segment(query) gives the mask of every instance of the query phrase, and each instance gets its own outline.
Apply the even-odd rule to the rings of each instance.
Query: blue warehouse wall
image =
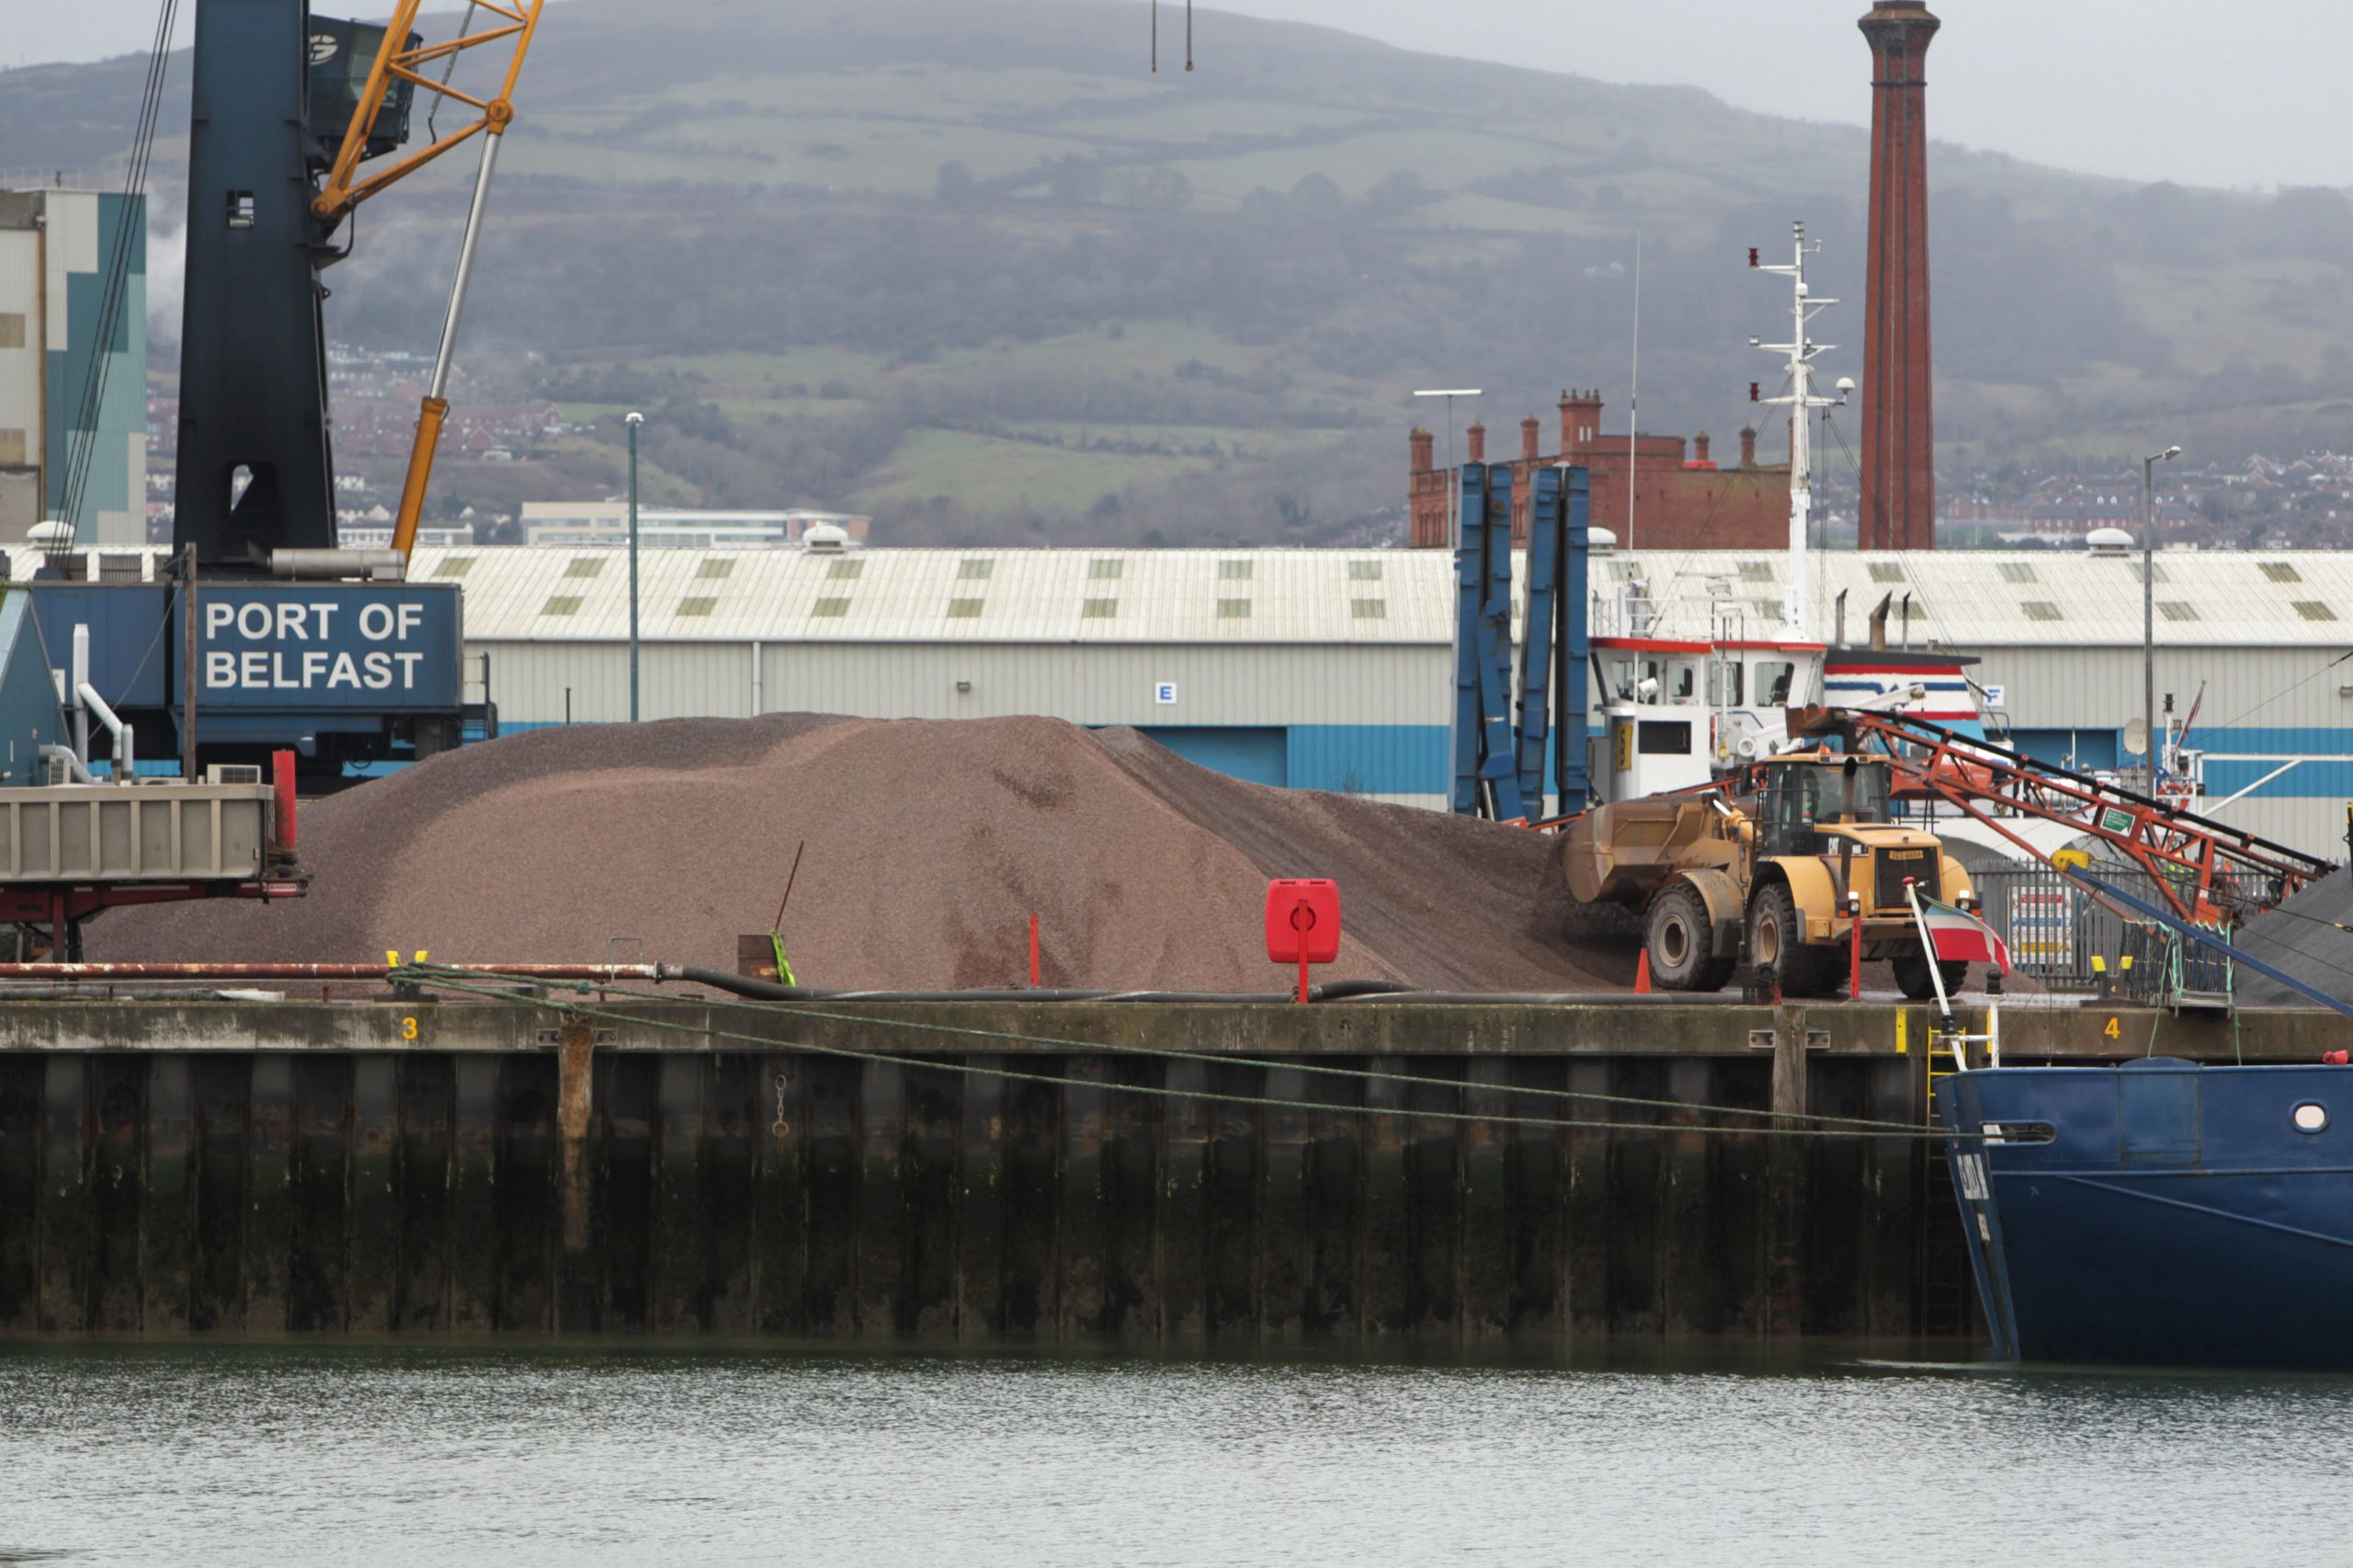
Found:
[[[2222,799],[2247,790],[2249,799],[2321,798],[2353,801],[2353,729],[2330,727],[2261,727],[2248,726],[2192,733],[2191,744],[2206,750],[2205,784],[2209,799]],[[2310,758],[2270,777],[2292,757]]]
[[[1195,764],[1255,783],[1354,794],[1444,796],[1448,781],[1448,730],[1442,725],[1297,724],[1283,727],[1147,726],[1141,733]]]
[[[1388,795],[1404,794],[1443,796],[1449,786],[1449,730],[1445,725],[1294,725],[1288,728],[1288,782],[1293,786],[1337,792]]]
[[[2121,764],[2119,733],[2114,728],[2023,728],[2012,730],[2006,742],[2010,748],[2042,763],[2085,772],[2114,769]]]
[[[2189,738],[2192,748],[2206,751],[2205,787],[2210,802],[2247,791],[2247,799],[2353,799],[2353,728],[2241,726],[2195,730]],[[2012,732],[2010,746],[2037,760],[2083,772],[2108,771],[2139,764],[2136,755],[2124,752],[2116,729],[2026,728]],[[2290,758],[2309,758],[2279,771]]]
[[[1291,783],[1282,727],[1188,726],[1149,726],[1140,728],[1140,733],[1191,763],[1252,782],[1280,787]]]
[[[1191,762],[1251,782],[1354,794],[1444,797],[1448,783],[1448,730],[1444,725],[1298,724],[1263,727],[1147,726],[1140,732]]]

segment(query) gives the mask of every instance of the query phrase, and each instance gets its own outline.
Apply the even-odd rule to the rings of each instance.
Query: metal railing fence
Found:
[[[2136,971],[2150,963],[2152,954],[2141,931],[2146,923],[2120,916],[2053,869],[2044,866],[2020,866],[1972,873],[1986,920],[2009,943],[2014,968],[2052,991],[2093,991],[2099,984],[2096,956],[2115,983],[2124,984],[2121,959],[2131,952]],[[2123,892],[2162,907],[2166,900],[2154,877],[2143,870],[2108,865],[2099,869],[2100,878]],[[2156,977],[2134,975],[2135,981],[2154,984]]]

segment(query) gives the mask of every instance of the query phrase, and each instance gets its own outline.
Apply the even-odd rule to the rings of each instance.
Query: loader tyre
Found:
[[[1713,927],[1700,893],[1686,882],[1664,889],[1650,903],[1645,916],[1644,940],[1654,983],[1663,989],[1679,991],[1716,991],[1728,981],[1736,955],[1720,955],[1713,951]]]
[[[1915,1001],[1932,1000],[1936,993],[1929,974],[1928,960],[1922,949],[1912,949],[1898,953],[1892,959],[1892,967],[1898,988],[1906,998]],[[1938,963],[1946,994],[1949,997],[1957,994],[1965,983],[1969,966],[1967,960],[1949,960]]]
[[[1793,896],[1787,884],[1775,882],[1759,891],[1751,903],[1749,920],[1749,952],[1752,965],[1759,971],[1770,966],[1784,997],[1801,998],[1835,994],[1843,981],[1843,948],[1808,946]]]

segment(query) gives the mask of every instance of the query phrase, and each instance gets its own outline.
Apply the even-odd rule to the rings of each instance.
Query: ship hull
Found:
[[[1947,1145],[1964,1229],[1997,1356],[2027,1361],[2353,1369],[2353,1336],[2342,1321],[2343,1304],[2353,1301],[2353,1068],[2313,1066],[2204,1067],[2160,1058],[2114,1068],[2004,1068],[1957,1074],[1938,1086],[1939,1116],[1959,1135]]]

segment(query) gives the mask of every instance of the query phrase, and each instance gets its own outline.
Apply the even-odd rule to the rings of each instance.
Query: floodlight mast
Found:
[[[1839,301],[1811,296],[1804,276],[1806,257],[1820,251],[1820,242],[1808,245],[1802,221],[1793,223],[1793,261],[1787,266],[1761,263],[1756,249],[1749,251],[1751,267],[1792,278],[1793,340],[1787,344],[1751,343],[1766,351],[1786,355],[1790,392],[1772,397],[1756,397],[1752,383],[1752,402],[1790,407],[1790,506],[1788,574],[1783,598],[1783,635],[1792,641],[1806,637],[1804,572],[1809,541],[1812,493],[1810,417],[1812,410],[1843,405],[1847,400],[1844,385],[1836,398],[1814,394],[1811,361],[1836,345],[1811,343],[1806,331],[1813,318]]]

